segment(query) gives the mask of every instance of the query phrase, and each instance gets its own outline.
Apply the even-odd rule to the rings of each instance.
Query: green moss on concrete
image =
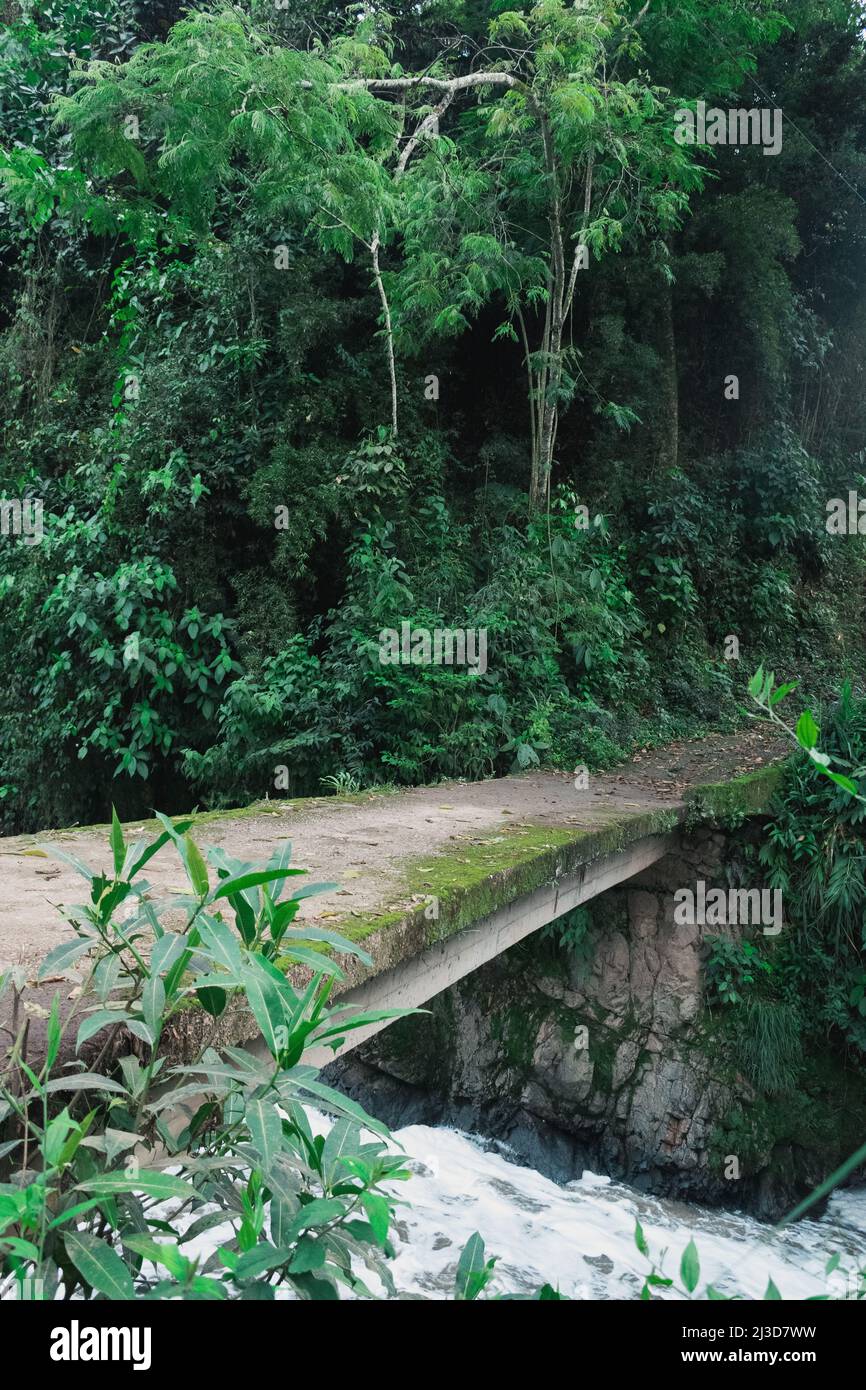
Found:
[[[429,854],[404,863],[403,883],[391,892],[416,902],[405,909],[345,917],[339,920],[339,930],[358,943],[372,934],[407,922],[421,927],[425,946],[444,940],[521,897],[534,892],[557,877],[573,875],[598,860],[621,851],[649,835],[671,832],[680,821],[676,810],[660,809],[614,818],[601,827],[582,829],[543,825],[510,826],[484,843],[463,846],[444,854]],[[438,915],[431,915],[430,905],[434,900]]]
[[[783,760],[731,780],[704,784],[690,789],[686,794],[686,827],[712,823],[721,827],[735,827],[751,816],[759,815],[768,811],[776,794],[784,781],[788,760]]]
[[[403,881],[391,896],[404,896],[408,907],[347,917],[340,921],[341,930],[358,943],[375,933],[407,923],[421,929],[426,946],[445,939],[558,877],[572,875],[599,859],[621,851],[646,836],[670,832],[684,820],[680,809],[656,809],[617,817],[600,826],[587,829],[538,824],[508,828],[487,841],[444,853],[427,855],[403,864]],[[735,824],[768,808],[784,774],[784,764],[779,762],[733,780],[695,788],[687,795],[687,823]],[[430,902],[435,900],[438,916],[430,912]]]
[[[423,909],[408,909],[406,910],[391,910],[380,912],[354,913],[350,916],[336,919],[327,924],[357,945],[376,933],[412,920],[420,911],[423,916]],[[317,950],[324,950],[323,946],[317,942]]]

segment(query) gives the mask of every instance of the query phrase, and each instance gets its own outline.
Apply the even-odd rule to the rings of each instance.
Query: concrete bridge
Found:
[[[413,790],[261,803],[239,811],[198,815],[193,833],[199,845],[219,844],[230,854],[253,863],[266,860],[279,843],[293,842],[293,864],[336,886],[303,902],[300,920],[334,928],[365,946],[374,963],[344,962],[345,978],[335,992],[364,1009],[416,1007],[564,913],[629,879],[671,851],[685,823],[760,812],[768,806],[787,748],[758,727],[734,736],[718,736],[637,754],[624,768],[587,780],[557,773],[530,774],[473,784],[449,783]],[[82,879],[39,847],[55,843],[92,866],[110,870],[106,826],[0,839],[0,970],[19,965],[29,980],[23,1006],[30,1014],[29,1056],[39,1057],[46,1005],[54,991],[75,992],[61,979],[35,984],[37,962],[71,930],[57,909],[81,899]],[[149,863],[146,875],[155,896],[183,889],[182,869],[168,849]],[[236,1009],[226,1017],[224,1041],[250,1041],[257,1033],[251,1015]],[[193,1046],[200,1018],[191,1010],[172,1040],[179,1056]],[[124,828],[130,840],[159,827],[137,823]],[[382,1024],[351,1034],[347,1049],[364,1041]],[[10,1026],[8,996],[0,1008],[0,1026]],[[304,1060],[331,1061],[331,1051]]]

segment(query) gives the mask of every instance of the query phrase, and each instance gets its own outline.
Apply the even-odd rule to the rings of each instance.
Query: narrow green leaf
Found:
[[[126,852],[123,831],[115,807],[112,805],[112,815],[110,837],[110,844],[113,855],[115,878],[121,878]]]
[[[55,993],[52,1000],[51,1009],[46,1031],[46,1053],[44,1065],[44,1075],[48,1075],[59,1051],[61,1035],[59,994]]]
[[[222,880],[211,896],[211,901],[240,892],[249,887],[279,881],[288,877],[302,874],[307,871],[298,869],[282,868],[274,868],[249,872],[232,878]]]
[[[700,1266],[698,1252],[693,1240],[690,1240],[682,1256],[680,1267],[680,1274],[683,1284],[689,1293],[693,1293],[698,1284],[700,1276]]]
[[[642,1227],[640,1221],[636,1219],[635,1224],[634,1238],[636,1247],[643,1256],[648,1258],[650,1253],[648,1244]]]
[[[146,1024],[155,1038],[159,1035],[166,996],[165,986],[159,974],[152,972],[145,981],[142,989],[141,1004],[142,1013]]]
[[[186,864],[189,877],[194,891],[198,897],[203,899],[207,896],[210,886],[207,865],[201,853],[192,838],[187,834],[183,838],[186,855]]]

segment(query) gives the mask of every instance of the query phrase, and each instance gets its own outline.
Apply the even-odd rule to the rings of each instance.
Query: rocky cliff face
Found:
[[[563,945],[533,937],[430,1002],[430,1016],[402,1020],[332,1069],[338,1083],[391,1123],[444,1120],[506,1141],[518,1157],[560,1179],[571,1179],[588,1166],[652,1191],[693,1201],[743,1207],[770,1220],[785,1213],[857,1145],[823,1116],[827,1105],[839,1114],[839,1098],[823,1092],[850,1082],[820,1065],[807,1069],[810,1094],[762,1097],[738,1069],[727,1019],[704,1008],[703,966],[707,935],[754,933],[755,927],[711,927],[675,921],[674,892],[700,881],[726,886],[732,846],[722,833],[701,830],[683,839],[680,849],[638,877],[590,904],[590,920],[580,919]]]

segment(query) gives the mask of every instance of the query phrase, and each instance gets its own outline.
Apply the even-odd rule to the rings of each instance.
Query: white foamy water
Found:
[[[817,1296],[853,1297],[860,1284],[856,1272],[866,1269],[866,1188],[835,1194],[823,1219],[802,1221],[780,1232],[745,1215],[649,1197],[628,1186],[590,1173],[564,1186],[514,1162],[479,1138],[455,1130],[417,1125],[394,1132],[414,1177],[391,1187],[402,1202],[390,1235],[397,1255],[390,1265],[398,1295],[431,1299],[452,1298],[458,1256],[476,1230],[485,1240],[487,1258],[496,1256],[495,1277],[486,1294],[533,1294],[546,1282],[573,1300],[636,1300],[651,1265],[636,1249],[635,1222],[640,1221],[656,1270],[676,1281],[672,1289],[655,1289],[655,1297],[686,1298],[678,1277],[681,1254],[691,1238],[696,1241],[701,1269],[698,1298],[710,1282],[723,1294],[761,1299],[771,1278],[785,1300],[802,1300]],[[182,1253],[203,1263],[223,1244],[233,1240],[231,1221],[185,1242]],[[310,1108],[307,1113],[314,1132],[327,1133],[331,1120]],[[359,1269],[374,1294],[386,1296],[376,1276]],[[157,1204],[149,1215],[170,1218],[173,1203]],[[839,1269],[827,1277],[825,1267],[831,1255],[840,1255]],[[0,1288],[0,1299],[14,1296],[11,1277]],[[203,1213],[178,1218],[181,1230]],[[293,1298],[285,1284],[276,1291],[279,1299]],[[147,1261],[143,1271],[152,1279],[160,1276]]]
[[[801,1300],[817,1295],[845,1297],[857,1284],[839,1271],[827,1277],[824,1272],[828,1257],[837,1252],[850,1275],[866,1265],[866,1189],[834,1195],[825,1218],[815,1221],[804,1220],[781,1232],[743,1215],[712,1210],[646,1196],[625,1185],[586,1173],[581,1180],[562,1187],[533,1170],[513,1163],[470,1136],[447,1129],[411,1126],[394,1134],[412,1160],[415,1176],[399,1190],[411,1205],[399,1214],[395,1234],[398,1252],[392,1269],[398,1290],[430,1298],[447,1298],[452,1290],[457,1259],[466,1240],[477,1230],[484,1238],[488,1256],[498,1256],[493,1292],[532,1293],[546,1281],[575,1299],[632,1299],[638,1297],[649,1266],[634,1244],[635,1219],[641,1222],[653,1261],[678,1283],[680,1256],[693,1236],[701,1261],[700,1293],[710,1281],[723,1293],[761,1299],[771,1277],[784,1299]],[[686,1297],[676,1287],[661,1296]]]

